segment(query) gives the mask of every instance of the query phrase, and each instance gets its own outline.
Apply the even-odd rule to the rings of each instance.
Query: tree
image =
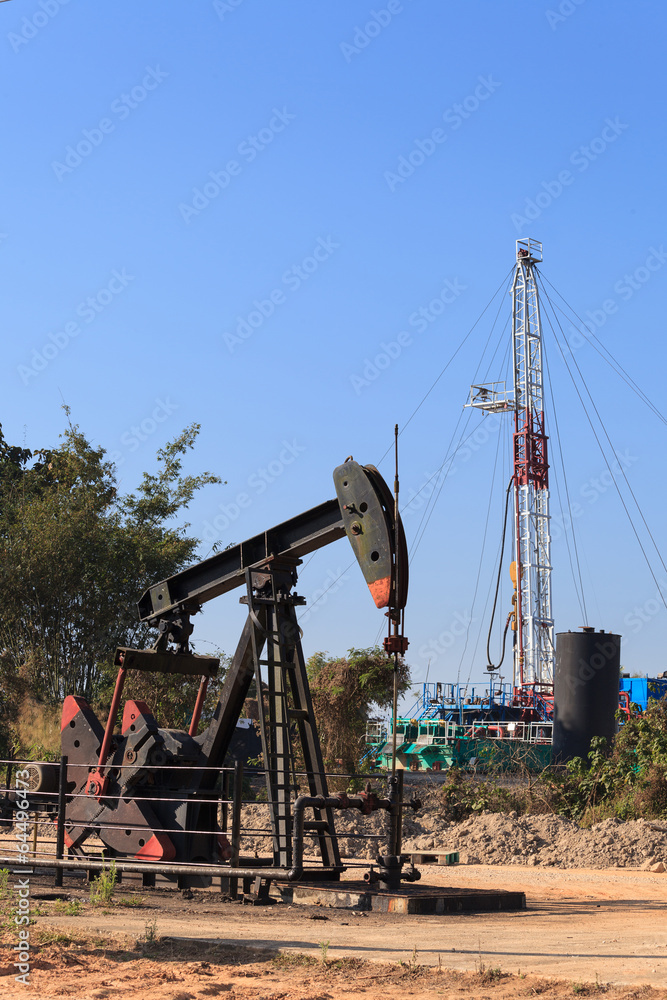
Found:
[[[169,523],[187,507],[198,489],[221,480],[209,472],[196,476],[182,474],[183,457],[194,445],[200,426],[194,423],[157,453],[157,472],[145,474],[136,492],[126,495],[119,493],[115,466],[105,458],[105,449],[93,447],[76,425],[69,424],[58,447],[32,452],[7,445],[0,432],[0,582],[3,598],[0,608],[0,659],[6,692],[19,677],[42,699],[54,704],[73,692],[95,700],[107,680],[115,646],[145,644],[149,631],[137,621],[136,601],[146,587],[192,562],[199,541],[186,533],[189,525],[175,526]]]
[[[650,699],[647,710],[627,718],[617,734],[610,749],[604,738],[593,737],[587,759],[577,757],[567,762],[564,769],[549,770],[543,774],[543,783],[549,790],[555,811],[584,823],[595,822],[612,814],[620,819],[667,818],[667,701]]]
[[[307,660],[307,673],[324,757],[327,766],[342,766],[345,771],[354,772],[363,750],[366,722],[373,709],[385,710],[391,706],[393,698],[394,660],[379,647],[375,646],[364,649],[350,649],[345,657],[332,657],[319,651]],[[410,668],[400,656],[398,662],[398,692],[403,693],[410,687]]]

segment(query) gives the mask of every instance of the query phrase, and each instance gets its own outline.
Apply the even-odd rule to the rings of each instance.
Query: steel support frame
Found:
[[[291,867],[293,835],[292,799],[298,796],[293,736],[298,733],[310,795],[327,799],[329,794],[301,642],[301,631],[296,618],[295,606],[306,602],[290,591],[296,582],[296,559],[278,557],[263,571],[246,570],[246,597],[241,600],[248,605],[252,631],[252,649],[257,690],[262,749],[267,780],[267,792],[272,828],[274,863],[279,868]],[[328,806],[315,812],[313,827],[317,833],[323,867],[343,870],[335,830],[333,810]],[[264,711],[264,692],[268,705]]]
[[[551,602],[551,568],[547,438],[544,425],[544,386],[542,366],[542,339],[539,300],[533,266],[542,260],[542,245],[535,240],[518,240],[517,245],[517,261],[512,290],[512,325],[515,403],[514,471],[515,513],[516,518],[515,553],[517,568],[517,636],[514,677],[519,686],[550,687],[553,683],[554,653]]]

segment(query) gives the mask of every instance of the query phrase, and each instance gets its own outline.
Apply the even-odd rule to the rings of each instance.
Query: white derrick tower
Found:
[[[547,443],[544,418],[544,386],[542,366],[542,338],[539,302],[534,266],[542,261],[542,244],[532,239],[521,239],[516,243],[516,262],[512,290],[512,327],[514,382],[514,399],[500,382],[471,387],[470,406],[494,412],[514,410],[514,437],[513,493],[515,516],[515,561],[511,571],[515,584],[515,613],[514,684],[548,694],[553,684],[554,661],[553,622],[551,607],[551,569]]]
[[[517,259],[512,292],[515,433],[514,438],[514,489],[516,520],[515,544],[517,604],[516,610],[517,640],[515,651],[515,681],[521,685],[551,686],[553,682],[554,652],[551,604],[551,568],[547,442],[544,418],[544,386],[542,366],[542,337],[539,303],[534,266],[542,260],[542,244],[526,238],[517,242]]]

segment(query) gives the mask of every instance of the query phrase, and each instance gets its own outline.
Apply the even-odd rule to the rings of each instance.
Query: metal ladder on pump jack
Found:
[[[326,797],[328,793],[301,643],[301,630],[296,619],[295,607],[305,604],[304,599],[291,591],[297,580],[296,567],[302,560],[281,558],[261,572],[246,570],[247,596],[240,600],[248,605],[250,615],[266,640],[265,656],[253,630],[253,658],[258,698],[262,698],[262,675],[265,670],[268,684],[268,725],[263,712],[259,712],[263,754],[267,775],[267,791],[271,808],[274,862],[278,867],[290,867],[292,863],[292,820],[291,797],[299,794],[292,737],[293,726],[297,725],[310,795]],[[333,811],[329,808],[315,811],[315,820],[304,825],[307,831],[317,833],[322,861],[327,868],[341,865],[334,829]]]

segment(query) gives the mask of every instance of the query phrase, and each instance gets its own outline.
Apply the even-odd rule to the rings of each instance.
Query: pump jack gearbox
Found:
[[[93,834],[103,841],[105,856],[145,862],[211,865],[229,858],[229,844],[218,830],[215,785],[252,680],[269,696],[257,698],[274,856],[262,862],[297,878],[301,870],[301,838],[304,827],[315,834],[321,858],[319,877],[337,878],[343,869],[335,833],[333,808],[361,807],[354,800],[329,796],[307,677],[296,608],[306,602],[293,591],[302,557],[347,535],[377,608],[404,609],[408,587],[408,560],[402,523],[396,524],[391,493],[377,469],[348,460],[333,471],[336,497],[148,588],[138,603],[140,621],[158,627],[158,638],[152,650],[117,649],[115,661],[119,671],[107,726],[103,727],[83,697],[67,696],[62,710],[62,753],[68,758],[65,841],[71,853],[85,857],[83,845]],[[248,615],[210,725],[198,734],[198,721],[208,680],[218,672],[218,659],[193,654],[190,649],[191,618],[207,601],[242,586]],[[113,732],[127,670],[144,670],[200,676],[201,684],[189,733],[161,728],[144,701],[128,701],[124,708],[120,735]],[[298,733],[315,822],[294,824],[292,799],[297,789],[293,744]],[[396,812],[395,801],[373,799],[383,808]],[[371,801],[360,797],[364,810]]]

